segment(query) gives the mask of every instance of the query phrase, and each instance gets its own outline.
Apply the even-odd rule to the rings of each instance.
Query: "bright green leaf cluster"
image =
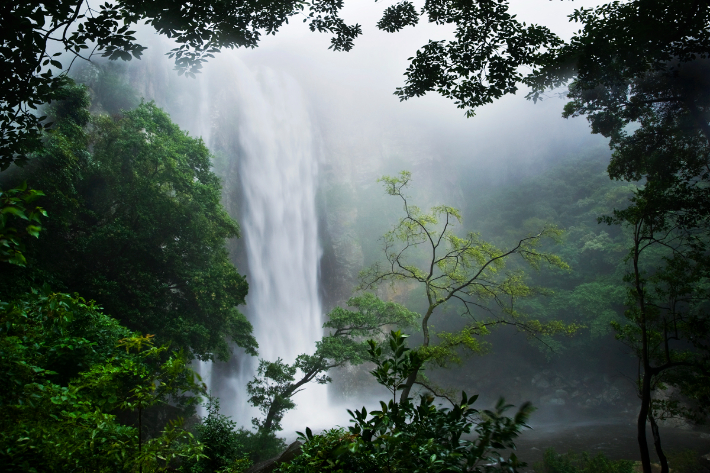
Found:
[[[523,428],[532,410],[530,404],[524,404],[513,418],[506,417],[504,412],[512,407],[500,399],[493,410],[478,411],[471,406],[479,396],[469,397],[461,392],[461,401],[453,403],[452,409],[438,408],[433,404],[433,397],[423,396],[417,406],[408,397],[398,403],[394,398],[387,403],[380,401],[380,409],[369,412],[364,408],[350,412],[353,425],[346,430],[337,428],[315,436],[310,429],[298,434],[304,442],[303,453],[290,462],[279,467],[282,473],[303,473],[315,471],[338,472],[458,472],[483,471],[515,472],[526,464],[518,460],[514,452],[503,454],[502,449],[515,450],[514,440]],[[376,366],[373,372],[378,381],[394,393],[403,387],[403,383],[417,367],[416,352],[406,346],[406,335],[392,331],[388,339],[388,350],[370,340],[370,353]],[[384,351],[392,353],[383,359]],[[468,440],[473,433],[475,440]]]
[[[203,448],[175,421],[160,426],[150,440],[142,441],[141,414],[149,407],[170,402],[178,406],[184,393],[200,393],[203,389],[181,355],[166,356],[166,347],[151,347],[146,338],[132,333],[104,314],[91,302],[43,288],[13,302],[0,302],[0,463],[5,471],[65,471],[84,468],[99,472],[128,471],[162,471],[180,459],[199,457]],[[138,427],[120,422],[119,416],[138,415]]]
[[[8,263],[20,266],[25,266],[26,260],[23,254],[24,248],[23,237],[30,236],[38,238],[41,230],[40,217],[46,217],[47,213],[42,207],[29,205],[40,197],[45,195],[42,191],[27,188],[27,183],[23,182],[20,186],[4,191],[0,187],[0,263]],[[16,222],[23,221],[22,227],[18,228]]]

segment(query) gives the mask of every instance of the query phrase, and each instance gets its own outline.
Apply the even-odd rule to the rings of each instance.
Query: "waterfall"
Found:
[[[249,69],[233,54],[224,54],[207,67],[200,80],[201,92],[193,94],[209,102],[210,118],[195,118],[194,129],[202,136],[209,136],[208,145],[237,171],[241,197],[238,211],[242,235],[241,245],[245,245],[250,286],[245,311],[254,327],[254,335],[259,344],[259,357],[271,361],[281,358],[290,365],[300,353],[314,353],[316,340],[322,336],[322,310],[317,287],[321,249],[318,234],[316,195],[318,171],[318,140],[304,95],[295,79],[267,68]],[[261,416],[247,401],[246,385],[254,376],[259,361],[246,355],[239,355],[230,380],[218,379],[209,366],[201,366],[203,378],[216,388],[215,394],[221,397],[222,411],[247,428],[252,417]],[[309,385],[305,394],[296,396],[297,409],[286,414],[283,423],[285,430],[301,430],[315,412],[322,411],[327,403],[325,386]],[[234,209],[234,202],[225,202],[226,207]]]
[[[313,351],[315,342],[321,335],[321,307],[318,295],[318,268],[321,251],[318,236],[315,196],[317,164],[312,127],[305,103],[296,82],[266,69],[257,77],[245,77],[240,86],[244,100],[241,104],[242,122],[237,130],[242,150],[239,166],[244,199],[242,224],[249,265],[250,288],[247,305],[260,347],[260,356],[270,361],[280,357],[292,363],[298,354]]]
[[[316,340],[321,337],[322,313],[318,292],[318,271],[321,252],[318,235],[315,193],[317,178],[317,160],[312,125],[302,93],[293,79],[279,75],[270,70],[262,70],[260,74],[243,77],[239,85],[242,97],[238,135],[242,150],[239,163],[244,208],[242,225],[247,251],[250,287],[246,308],[253,324],[261,358],[271,361],[281,358],[287,363],[293,363],[298,354],[314,352]],[[324,400],[309,395],[299,402],[297,409],[304,411],[316,409]],[[249,379],[240,374],[236,382],[244,386],[251,378],[254,370],[241,370]]]

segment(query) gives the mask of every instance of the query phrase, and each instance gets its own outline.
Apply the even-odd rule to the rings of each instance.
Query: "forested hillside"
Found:
[[[10,472],[478,472],[698,472],[708,469],[697,451],[670,452],[664,442],[681,428],[702,442],[710,397],[710,58],[710,4],[693,0],[631,0],[569,10],[577,30],[567,37],[550,26],[522,21],[507,0],[400,2],[373,6],[377,19],[367,27],[347,20],[346,2],[329,1],[117,2],[98,5],[82,0],[3,4],[0,85],[0,470]],[[346,96],[365,79],[363,71],[345,71],[335,80],[309,60],[302,63],[300,80],[261,64],[245,50],[274,45],[270,36],[299,37],[288,21],[330,36],[329,49],[343,54],[355,49],[360,36],[374,36],[382,53],[401,47],[385,40],[425,30],[426,42],[403,62],[403,80],[389,92],[406,105],[431,92],[470,120],[521,92],[533,103],[564,97],[559,113],[566,119],[584,117],[598,139],[535,147],[530,137],[549,132],[543,122],[517,133],[511,107],[503,130],[479,131],[476,144],[454,152],[446,122],[427,112],[411,122],[428,123],[401,135],[403,113],[373,120],[383,109],[369,97],[339,103],[337,120],[321,111],[329,97]],[[617,457],[546,453],[532,466],[515,448],[530,425],[580,420],[634,427],[638,448]],[[367,138],[356,116],[384,129]],[[147,47],[163,47],[172,72]],[[284,52],[283,68],[302,59]],[[347,427],[335,417],[335,410],[350,417]],[[298,411],[301,432],[290,428]],[[298,82],[313,83],[305,94]],[[156,33],[170,42],[148,40]]]

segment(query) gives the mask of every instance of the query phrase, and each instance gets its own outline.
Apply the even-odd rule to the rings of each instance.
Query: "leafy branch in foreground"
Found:
[[[329,313],[327,322],[322,326],[331,332],[317,342],[315,353],[311,355],[301,354],[291,366],[279,358],[275,361],[260,360],[256,377],[248,383],[247,390],[250,396],[250,402],[260,410],[265,416],[263,420],[255,418],[251,421],[262,433],[281,430],[280,422],[285,412],[295,407],[292,397],[312,381],[321,384],[329,383],[331,379],[327,374],[329,370],[349,364],[355,365],[360,364],[367,360],[367,343],[362,339],[383,334],[383,327],[388,325],[403,326],[411,326],[419,315],[396,303],[382,301],[372,294],[366,293],[348,300],[347,305],[356,310],[349,310],[338,307]]]
[[[46,217],[47,213],[42,207],[29,205],[42,196],[43,192],[28,188],[25,181],[20,186],[4,191],[0,188],[0,263],[8,263],[20,266],[25,266],[26,260],[23,254],[24,246],[22,239],[27,236],[38,237],[41,230],[40,217]]]
[[[513,418],[506,417],[505,412],[512,407],[500,399],[493,410],[479,411],[472,407],[478,396],[469,397],[462,392],[460,402],[455,402],[451,409],[435,407],[432,396],[423,396],[416,406],[409,397],[399,402],[393,398],[387,403],[380,401],[380,410],[368,412],[364,406],[361,410],[349,411],[353,425],[346,430],[337,428],[315,436],[308,427],[305,433],[298,433],[304,442],[302,454],[280,468],[281,473],[297,473],[315,471],[383,472],[405,471],[410,472],[514,472],[527,465],[519,460],[513,451],[506,455],[501,450],[515,450],[514,440],[526,426],[527,420],[533,409],[529,403],[523,404]],[[395,348],[392,357],[382,360],[382,347],[370,340],[370,356],[376,367],[374,371],[378,380],[391,390],[400,387],[399,380],[408,378],[412,369],[411,357],[414,352],[407,348],[404,334],[392,331],[389,336],[389,344]],[[474,433],[475,441],[463,437]]]

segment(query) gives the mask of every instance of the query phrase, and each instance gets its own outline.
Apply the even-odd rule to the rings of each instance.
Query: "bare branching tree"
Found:
[[[534,336],[575,331],[577,327],[559,322],[544,323],[527,317],[515,309],[515,299],[536,295],[536,289],[526,284],[524,274],[521,270],[506,271],[505,262],[514,255],[519,257],[532,268],[539,269],[542,265],[566,269],[567,265],[557,256],[539,249],[544,238],[557,239],[561,233],[559,229],[549,226],[534,234],[524,237],[511,247],[503,250],[481,239],[479,234],[469,233],[463,238],[454,233],[455,225],[462,223],[460,212],[453,207],[435,206],[427,213],[412,205],[404,192],[411,179],[411,173],[404,171],[397,177],[384,177],[380,179],[389,195],[398,197],[403,201],[404,216],[382,239],[386,262],[378,262],[360,273],[360,290],[373,290],[382,283],[416,282],[426,296],[427,306],[420,319],[423,338],[419,351],[422,357],[422,366],[413,371],[402,391],[401,399],[406,399],[415,383],[426,384],[421,378],[423,363],[432,362],[441,366],[460,361],[459,348],[481,353],[485,349],[477,337],[488,334],[493,326],[509,325]],[[432,318],[439,308],[448,303],[456,303],[470,322],[458,332],[437,332],[438,343],[433,342],[430,328]]]

